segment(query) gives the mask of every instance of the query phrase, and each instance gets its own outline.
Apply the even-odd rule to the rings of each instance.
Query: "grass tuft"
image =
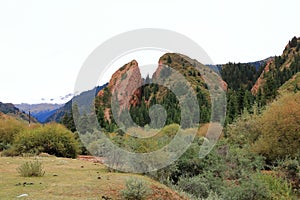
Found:
[[[23,164],[17,168],[18,173],[23,177],[40,177],[44,176],[45,172],[43,169],[43,167],[42,163],[37,160],[33,161],[28,161]]]

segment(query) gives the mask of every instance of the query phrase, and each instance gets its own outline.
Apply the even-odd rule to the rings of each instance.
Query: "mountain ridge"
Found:
[[[16,107],[21,110],[28,114],[29,110],[30,110],[32,116],[33,116],[41,123],[45,123],[45,122],[49,116],[50,117],[55,111],[63,106],[63,104],[52,104],[48,103],[32,104],[23,103],[21,104],[15,104],[15,108]]]
[[[259,93],[266,93],[272,97],[270,98],[275,98],[275,94],[269,94],[277,91],[273,91],[277,89],[282,85],[300,70],[300,39],[295,36],[288,43],[280,56],[276,56],[268,61],[264,68],[264,69],[254,85],[251,90],[252,94],[256,95]],[[272,88],[272,84],[277,86],[276,88]]]
[[[31,122],[36,123],[37,121],[34,117],[30,116],[23,111],[22,111],[13,105],[15,104],[9,103],[4,103],[0,102],[0,112],[6,115],[8,115],[17,118],[27,121],[29,121],[29,117]]]

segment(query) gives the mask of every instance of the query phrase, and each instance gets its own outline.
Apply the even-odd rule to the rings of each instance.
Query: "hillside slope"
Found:
[[[297,93],[300,89],[300,72],[299,72],[292,77],[292,78],[287,81],[280,87],[278,91],[280,95],[283,95],[287,93]]]
[[[4,103],[0,102],[0,112],[1,112],[8,115],[21,119],[27,121],[29,121],[29,115],[24,112],[21,111],[12,104],[10,103]],[[36,123],[38,121],[33,117],[32,116],[30,117],[31,121],[32,122]]]
[[[275,56],[274,59],[270,60],[267,63],[262,73],[251,90],[254,95],[261,94],[265,95],[266,100],[271,100],[275,98],[278,89],[282,85],[288,80],[295,74],[300,71],[300,38],[294,37],[286,46],[281,56]]]

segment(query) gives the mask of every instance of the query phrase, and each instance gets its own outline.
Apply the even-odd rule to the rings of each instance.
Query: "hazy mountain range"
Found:
[[[27,113],[31,112],[31,115],[35,117],[39,122],[44,123],[52,114],[56,112],[57,109],[61,108],[64,104],[51,104],[47,103],[35,104],[29,104],[24,103],[20,104],[15,104],[15,107]]]

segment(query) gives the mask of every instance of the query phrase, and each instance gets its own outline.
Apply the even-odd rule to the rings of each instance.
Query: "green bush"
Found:
[[[248,176],[253,173],[262,169],[265,163],[263,157],[254,153],[250,151],[246,148],[240,148],[236,146],[238,145],[231,145],[226,156],[226,166],[227,166],[225,178],[230,180],[243,178]]]
[[[222,146],[222,145],[214,147],[214,148],[207,156],[202,159],[199,158],[199,152],[201,144],[196,143],[198,142],[193,142],[191,146],[188,149],[180,158],[175,164],[176,164],[178,170],[179,171],[174,173],[171,177],[173,182],[176,183],[176,176],[186,176],[190,177],[195,176],[209,172],[210,172],[216,176],[221,177],[224,171],[225,167],[225,163],[223,157],[218,153],[219,147]]]
[[[286,172],[289,178],[294,177],[296,177],[300,172],[300,165],[298,160],[296,159],[286,159],[286,161],[285,159],[281,165],[282,171]]]
[[[272,103],[265,111],[262,116],[261,120],[256,122],[261,124],[261,134],[257,140],[252,146],[252,150],[257,153],[266,157],[268,163],[272,163],[279,159],[283,159],[288,156],[291,157],[297,157],[300,153],[300,123],[299,125],[300,117],[300,93],[299,93],[282,96],[279,100]]]
[[[207,198],[203,198],[200,200],[224,200],[220,197],[221,196],[216,193],[211,191],[208,196]]]
[[[0,151],[2,151],[10,148],[11,144],[7,143],[8,144],[4,143],[0,143]]]
[[[189,177],[181,177],[177,184],[177,189],[182,190],[187,193],[192,195],[196,198],[199,199],[203,198],[205,199],[212,195],[212,193],[215,194],[220,194],[224,185],[222,178],[216,174],[210,171],[207,171],[197,176]]]
[[[3,150],[2,155],[5,156],[11,156],[11,157],[20,155],[20,154],[16,149],[14,146],[10,146],[12,147]]]
[[[288,180],[289,180],[293,188],[299,192],[300,190],[300,163],[298,159],[292,159],[287,157],[287,158],[277,161],[277,166],[273,169],[278,172],[282,175]]]
[[[267,174],[257,174],[256,177],[256,179],[262,182],[266,185],[268,191],[271,197],[271,199],[276,199],[285,200],[292,199],[292,190],[291,183],[290,185],[287,181],[282,178]]]
[[[73,133],[65,128],[64,126],[58,124],[49,124],[32,129],[28,129],[23,131],[15,137],[13,149],[20,155],[24,153],[38,154],[43,152],[60,157],[68,157],[75,158],[79,150],[79,145],[75,138]]]
[[[13,118],[12,117],[8,117],[4,118],[0,116],[0,151],[7,148],[10,145],[8,144],[12,144],[15,136],[20,132],[25,129],[26,126],[24,122]]]
[[[261,133],[261,123],[259,123],[260,117],[260,116],[254,114],[250,115],[246,113],[245,113],[233,123],[228,125],[225,129],[225,134],[228,139],[228,142],[231,144],[237,145],[241,147],[243,147],[254,143],[259,137]]]
[[[188,178],[181,178],[178,183],[178,187],[185,192],[189,193],[198,198],[206,198],[209,196],[210,190],[209,184],[207,180],[203,177],[197,176],[196,177]]]
[[[285,180],[281,178],[272,175],[259,173],[250,174],[249,177],[233,183],[228,185],[223,191],[222,196],[224,199],[241,200],[239,199],[248,200],[272,200],[270,199],[286,200],[293,199],[291,185]]]
[[[250,178],[242,180],[238,183],[234,182],[232,183],[223,190],[222,196],[224,199],[239,200],[265,200],[270,199],[270,195],[265,184],[261,181],[257,181],[255,178],[251,177]]]
[[[146,197],[150,194],[150,190],[144,181],[140,180],[136,178],[131,178],[126,181],[126,187],[125,189],[121,191],[121,193],[124,199],[129,200],[141,200],[146,199]]]
[[[34,161],[26,162],[17,168],[18,173],[22,176],[25,177],[39,177],[44,176],[45,172],[43,169],[42,163],[37,160]]]

